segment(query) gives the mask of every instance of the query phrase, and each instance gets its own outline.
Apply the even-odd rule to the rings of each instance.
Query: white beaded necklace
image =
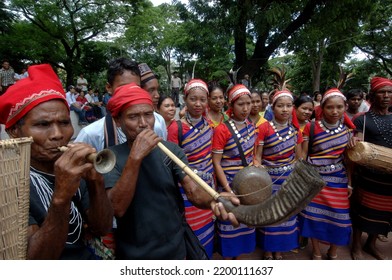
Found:
[[[244,121],[239,122],[232,119],[230,119],[229,122],[235,134],[239,140],[243,139],[246,142],[250,140],[250,133],[248,125],[246,124],[246,120]],[[237,128],[236,123],[239,124],[243,124],[245,123],[247,131],[247,135],[248,136],[244,137],[239,132]]]
[[[321,128],[326,132],[332,135],[336,134],[342,131],[343,129],[343,124],[342,124],[339,119],[338,125],[335,126],[337,127],[328,127],[326,124],[324,120],[320,120],[318,121]]]
[[[289,127],[288,135],[284,137],[282,137],[279,133],[275,124],[274,121],[270,121],[270,124],[274,130],[276,135],[280,141],[284,141],[283,142],[289,139],[290,139],[291,135],[292,133],[293,135],[293,128],[287,124],[284,125]]]

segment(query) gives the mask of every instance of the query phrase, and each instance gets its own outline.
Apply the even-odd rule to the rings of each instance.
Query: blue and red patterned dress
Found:
[[[212,162],[212,137],[213,131],[206,120],[203,117],[202,120],[191,128],[188,124],[182,123],[182,135],[181,144],[189,163],[189,167],[210,186],[215,189],[215,180]],[[188,223],[206,250],[207,253],[212,259],[214,242],[214,216],[212,210],[206,209],[201,209],[194,206],[188,199],[182,186],[181,185],[180,190],[184,200],[185,210],[185,216]],[[168,141],[178,144],[178,124],[174,122],[168,127]]]
[[[275,130],[271,122],[265,122],[259,126],[258,144],[263,146],[262,160],[261,164],[268,168],[268,172],[273,182],[272,189],[273,194],[279,190],[282,184],[287,178],[293,170],[293,164],[295,160],[295,151],[296,145],[302,143],[302,135],[291,125],[279,130]],[[286,252],[298,247],[299,237],[299,231],[297,217],[296,215],[285,222],[278,225],[264,227],[258,228],[257,236],[258,244],[264,251],[271,252]]]
[[[308,156],[308,161],[314,165],[326,183],[326,185],[320,192],[299,215],[299,223],[302,236],[316,239],[340,246],[349,244],[351,232],[351,221],[349,213],[348,180],[345,167],[343,161],[344,159],[343,154],[350,138],[350,131],[346,125],[340,124],[338,128],[328,129],[322,125],[321,121],[316,121],[314,129],[314,139],[312,151]],[[309,137],[311,123],[308,123],[303,131],[304,137]]]
[[[236,228],[232,226],[230,222],[228,222],[217,220],[218,246],[218,252],[224,257],[236,257],[242,254],[250,253],[255,250],[255,229],[242,224]],[[222,153],[221,165],[227,180],[229,184],[231,184],[237,172],[244,167],[242,163],[238,148],[232,135],[225,123],[221,123],[214,129],[213,146],[213,153]],[[246,127],[239,131],[240,135],[239,140],[246,160],[248,165],[253,165],[255,136],[255,131],[254,127],[250,122],[246,121]],[[223,187],[219,186],[219,191],[223,191]],[[245,139],[250,139],[246,141]]]

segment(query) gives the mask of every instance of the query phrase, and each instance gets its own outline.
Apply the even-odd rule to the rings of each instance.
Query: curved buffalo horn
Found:
[[[324,181],[312,165],[302,160],[298,160],[295,165],[293,170],[281,187],[275,194],[271,196],[261,203],[253,205],[243,205],[235,206],[225,198],[219,196],[218,201],[222,202],[227,211],[231,212],[236,216],[237,220],[249,226],[259,227],[282,223],[305,208],[310,202],[320,191],[325,185]]]
[[[258,204],[252,205],[241,205],[235,206],[226,198],[222,197],[197,175],[192,170],[161,143],[158,143],[158,147],[170,158],[189,176],[211,196],[216,201],[222,202],[228,212],[232,212],[236,217],[238,221],[249,226],[259,227],[282,223],[302,210],[319,192],[325,184],[321,177],[312,165],[302,160],[298,160],[295,164],[294,169],[282,186],[280,190],[264,201]]]

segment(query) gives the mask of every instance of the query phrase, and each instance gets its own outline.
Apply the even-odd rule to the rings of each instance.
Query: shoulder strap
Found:
[[[181,120],[177,120],[176,123],[177,121],[178,131],[178,146],[180,146],[181,148],[182,144],[182,136],[183,138],[182,131],[182,124]]]
[[[116,132],[114,128],[113,121],[111,114],[107,114],[105,117],[105,124],[104,143],[104,147],[105,149],[109,147],[114,146],[116,141]]]
[[[307,157],[309,157],[309,156],[312,152],[313,147],[314,135],[315,125],[315,121],[313,120],[312,119],[311,123],[309,135],[308,148],[308,153]]]
[[[234,140],[236,143],[241,158],[242,164],[244,167],[248,166],[248,164],[245,158],[243,150],[241,145],[237,136],[234,132],[233,129],[230,124],[229,124],[228,121],[224,122],[227,127],[232,135]]]

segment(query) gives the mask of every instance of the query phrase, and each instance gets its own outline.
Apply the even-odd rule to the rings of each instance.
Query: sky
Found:
[[[150,0],[153,4],[154,6],[158,6],[163,3],[169,3],[172,1],[168,0]]]
[[[169,3],[170,5],[171,1],[172,0],[148,0],[152,2],[154,6],[158,6],[163,3]],[[187,0],[181,0],[182,3],[187,2]]]

